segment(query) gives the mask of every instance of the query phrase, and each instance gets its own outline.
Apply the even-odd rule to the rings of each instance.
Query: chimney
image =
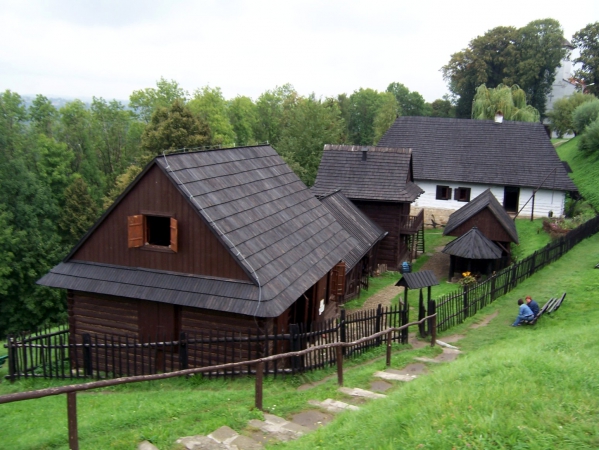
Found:
[[[362,161],[366,161],[367,159],[368,147],[362,147]]]
[[[501,111],[497,111],[494,119],[495,123],[497,123],[501,124],[503,121],[503,115]]]

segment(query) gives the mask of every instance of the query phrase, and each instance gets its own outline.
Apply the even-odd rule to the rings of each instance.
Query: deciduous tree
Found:
[[[478,89],[473,101],[472,114],[472,119],[486,120],[490,120],[494,119],[495,115],[500,112],[506,120],[530,122],[537,122],[541,119],[538,111],[530,105],[526,105],[526,93],[516,85],[511,87],[501,84],[495,88],[488,89],[483,83]]]
[[[148,88],[134,91],[130,96],[129,101],[129,106],[133,109],[140,119],[146,123],[150,122],[152,115],[157,108],[162,107],[170,107],[175,100],[180,100],[184,103],[188,100],[189,94],[179,86],[177,82],[173,80],[166,80],[163,76],[156,83],[156,88]]]
[[[579,79],[586,85],[585,92],[599,96],[599,22],[595,22],[588,25],[573,35],[572,42],[579,50],[580,54],[573,62],[581,64],[581,68],[575,72],[575,76]]]
[[[575,133],[572,115],[575,109],[583,103],[597,98],[593,95],[577,92],[568,97],[560,98],[554,102],[553,110],[548,113],[548,117],[550,121],[551,130],[556,133],[559,137],[569,133]]]
[[[210,128],[211,134],[211,145],[232,145],[236,140],[234,131],[229,119],[227,108],[227,103],[219,87],[213,88],[206,86],[195,91],[194,96],[187,105],[192,112],[198,117],[204,120]]]

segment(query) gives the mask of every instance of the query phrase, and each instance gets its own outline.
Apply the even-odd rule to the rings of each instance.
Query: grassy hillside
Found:
[[[583,197],[599,212],[599,154],[588,155],[579,151],[577,145],[579,137],[576,137],[560,145],[557,149],[558,155],[563,161],[567,161],[573,171],[570,175]]]
[[[384,400],[367,404],[359,412],[345,414],[323,429],[283,448],[317,448],[321,449],[354,448],[366,449],[427,448],[431,449],[476,448],[545,449],[549,448],[588,449],[599,447],[599,363],[597,356],[599,341],[596,326],[599,319],[595,293],[599,288],[599,271],[593,268],[599,258],[599,234],[580,245],[560,260],[528,280],[504,298],[487,308],[486,313],[498,311],[499,315],[486,327],[468,331],[467,337],[458,343],[466,353],[455,362],[439,367],[430,367],[432,374],[401,386]],[[508,327],[517,312],[516,299],[530,293],[542,302],[566,290],[568,296],[562,308],[552,316],[542,318],[535,327]]]

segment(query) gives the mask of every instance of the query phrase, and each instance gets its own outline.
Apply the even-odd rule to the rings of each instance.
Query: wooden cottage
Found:
[[[458,247],[457,239],[447,246],[453,246],[458,253],[445,252],[467,260],[463,262],[452,257],[450,271],[450,280],[454,272],[475,271],[486,273],[492,270],[499,270],[509,263],[511,255],[511,243],[519,244],[516,227],[513,220],[500,204],[489,188],[451,215],[443,231],[443,235],[461,237],[469,233],[468,239],[461,239]],[[467,246],[471,246],[478,256],[465,257],[468,252]],[[480,260],[477,264],[467,261],[473,259]]]
[[[154,159],[95,224],[63,261],[37,282],[42,285],[68,290],[68,313],[71,335],[80,340],[82,333],[133,337],[143,341],[178,339],[180,333],[233,331],[241,335],[257,328],[264,332],[287,330],[290,323],[309,323],[321,319],[343,293],[344,266],[341,260],[357,244],[269,145],[165,155]]]
[[[382,147],[400,147],[412,149],[414,172],[414,181],[425,191],[414,203],[415,210],[421,208],[425,210],[425,222],[430,223],[433,216],[438,223],[446,223],[448,216],[488,188],[508,212],[515,214],[521,210],[520,216],[546,217],[551,212],[557,216],[563,214],[566,193],[578,190],[569,177],[541,123],[535,123],[504,121],[500,124],[493,121],[430,117],[399,117],[377,144]]]
[[[319,199],[343,228],[354,238],[357,243],[342,259],[346,266],[345,283],[345,293],[342,302],[348,301],[358,296],[362,288],[367,289],[369,277],[373,275],[377,265],[378,250],[381,240],[388,234],[363,213],[340,191],[336,191]]]
[[[411,149],[336,145],[325,145],[323,155],[312,191],[316,196],[323,196],[339,189],[368,217],[389,234],[381,242],[378,253],[378,262],[387,265],[389,269],[398,270],[401,263],[414,258],[418,245],[420,251],[424,251],[423,228],[423,213],[416,216],[410,216],[410,205],[423,191],[413,182]]]

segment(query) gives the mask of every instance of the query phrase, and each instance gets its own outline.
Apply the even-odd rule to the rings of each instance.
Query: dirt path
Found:
[[[387,307],[391,305],[391,301],[400,293],[405,289],[402,287],[397,287],[393,284],[382,289],[378,292],[365,301],[362,307],[356,310],[352,310],[352,312],[357,311],[362,311],[376,309],[380,303],[383,307]]]

